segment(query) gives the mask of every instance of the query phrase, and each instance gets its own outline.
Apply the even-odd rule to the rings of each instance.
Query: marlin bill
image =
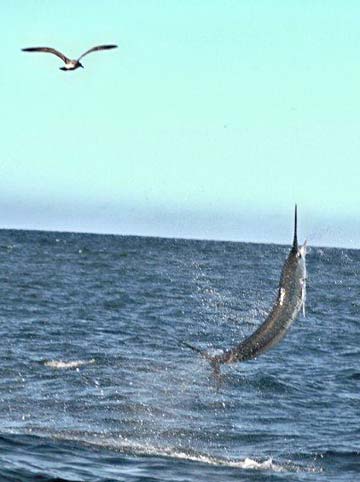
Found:
[[[293,321],[296,319],[301,309],[305,312],[306,284],[306,265],[305,261],[306,253],[306,242],[301,246],[298,245],[297,234],[297,206],[295,206],[294,233],[292,247],[283,267],[280,279],[277,296],[274,304],[270,312],[264,321],[255,332],[232,348],[224,350],[202,350],[186,343],[184,344],[199,353],[208,360],[215,370],[218,371],[221,364],[227,364],[249,360],[255,358],[280,342],[284,337]]]

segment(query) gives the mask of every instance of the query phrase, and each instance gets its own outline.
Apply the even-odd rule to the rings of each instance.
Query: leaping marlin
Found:
[[[220,364],[228,364],[240,361],[244,361],[255,358],[277,344],[282,340],[291,324],[296,319],[302,307],[305,314],[306,281],[306,266],[305,262],[306,252],[306,240],[302,247],[298,245],[297,234],[297,206],[295,206],[294,236],[292,247],[283,267],[282,271],[276,300],[269,314],[262,325],[252,334],[233,348],[222,351],[218,354],[211,353],[212,350],[201,350],[189,344],[185,343],[186,346],[196,351],[209,361],[213,368],[219,374]]]
[[[75,70],[80,67],[84,68],[80,61],[84,56],[90,53],[95,51],[112,49],[117,47],[117,45],[111,44],[106,45],[102,45],[96,46],[88,50],[84,53],[77,59],[70,59],[56,49],[49,47],[37,47],[23,48],[22,51],[27,52],[40,52],[51,53],[62,59],[66,66],[60,67],[60,70],[66,71]]]

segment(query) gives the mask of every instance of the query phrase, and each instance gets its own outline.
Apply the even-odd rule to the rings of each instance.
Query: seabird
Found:
[[[88,50],[84,53],[77,59],[70,59],[62,53],[55,49],[50,47],[37,47],[23,48],[22,51],[27,52],[40,52],[51,53],[62,59],[66,66],[60,67],[60,70],[67,71],[71,70],[75,70],[80,67],[84,68],[80,61],[84,56],[92,52],[102,50],[106,50],[110,49],[117,48],[117,45],[111,44],[106,45],[102,45],[96,46]]]

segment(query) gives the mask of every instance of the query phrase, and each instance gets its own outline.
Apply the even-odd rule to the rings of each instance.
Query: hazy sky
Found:
[[[0,202],[3,227],[28,228],[278,242],[290,243],[294,201],[299,205],[299,239],[308,238],[309,244],[360,247],[360,5],[359,1],[317,0],[182,0],[103,0],[98,2],[86,0],[9,0],[1,3],[1,93]],[[119,49],[93,53],[83,59],[84,68],[73,72],[60,72],[61,60],[52,55],[20,52],[23,46],[53,46],[74,58],[90,47],[102,43],[118,43]]]

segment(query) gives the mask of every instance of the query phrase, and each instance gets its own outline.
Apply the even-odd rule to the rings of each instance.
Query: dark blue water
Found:
[[[264,318],[274,299],[281,268],[289,249],[283,246],[94,235],[15,231],[0,231],[1,268],[0,433],[0,481],[50,480],[93,481],[315,481],[360,481],[360,251],[354,250],[312,248],[307,256],[308,276],[307,316],[297,320],[281,344],[256,360],[224,367],[220,379],[215,379],[206,362],[180,344],[184,340],[202,347],[229,347],[253,331]]]

